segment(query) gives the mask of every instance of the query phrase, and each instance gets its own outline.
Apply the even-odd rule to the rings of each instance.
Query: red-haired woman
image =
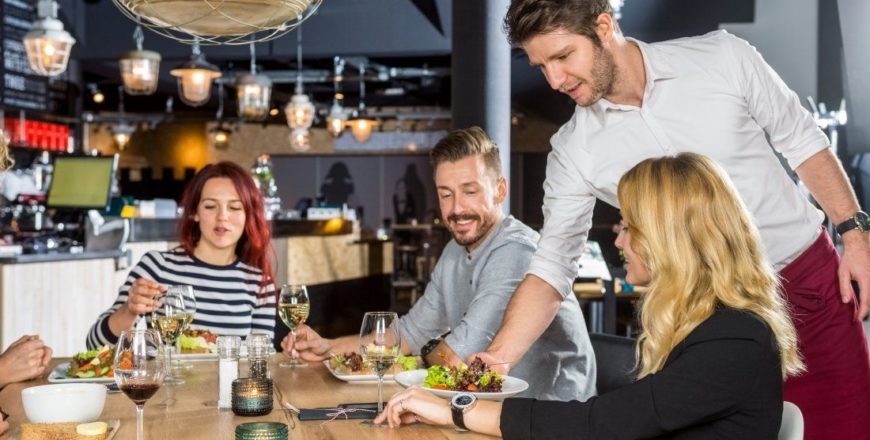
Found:
[[[271,236],[264,215],[263,201],[251,177],[245,169],[231,162],[222,162],[204,167],[186,187],[182,200],[183,215],[178,230],[179,247],[170,251],[151,251],[132,269],[111,308],[102,313],[87,335],[87,346],[92,349],[101,345],[116,343],[120,332],[131,327],[140,315],[148,315],[158,307],[155,297],[169,285],[193,285],[197,302],[197,309],[191,328],[206,329],[219,334],[245,336],[251,333],[265,333],[274,336],[276,299],[269,253]]]

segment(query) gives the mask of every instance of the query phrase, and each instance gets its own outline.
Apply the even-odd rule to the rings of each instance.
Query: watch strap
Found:
[[[836,226],[837,233],[841,235],[853,229],[857,228],[864,232],[870,229],[870,221],[868,221],[868,215],[862,211],[858,211],[858,212]]]
[[[458,430],[462,430],[466,431],[468,430],[464,423],[464,408],[459,408],[455,406],[451,403],[450,408],[451,406],[451,411],[454,424]]]

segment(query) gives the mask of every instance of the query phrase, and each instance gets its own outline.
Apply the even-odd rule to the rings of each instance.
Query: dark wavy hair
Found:
[[[178,238],[182,248],[191,256],[201,237],[201,233],[198,223],[194,220],[203,189],[207,181],[213,178],[227,178],[231,180],[242,203],[246,217],[244,231],[236,246],[236,254],[242,262],[257,268],[262,272],[261,293],[265,292],[265,287],[274,281],[270,255],[271,235],[269,226],[265,219],[264,203],[261,195],[249,173],[239,165],[228,161],[207,165],[195,175],[185,188],[181,203],[184,213],[178,228]]]
[[[612,15],[612,10],[609,0],[513,0],[503,21],[503,27],[509,42],[513,46],[520,46],[536,35],[544,34],[562,28],[571,32],[588,37],[596,46],[601,47],[601,42],[595,30],[595,22],[599,15],[606,13]]]

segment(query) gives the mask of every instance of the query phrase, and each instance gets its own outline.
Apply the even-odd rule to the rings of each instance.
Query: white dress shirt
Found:
[[[570,292],[591,223],[596,198],[617,207],[617,184],[623,174],[642,160],[688,152],[703,154],[716,160],[729,174],[760,231],[769,259],[779,271],[812,243],[819,233],[823,215],[802,196],[771,148],[781,153],[793,169],[818,152],[828,147],[829,142],[796,96],[750,44],[724,31],[715,31],[702,36],[649,44],[633,40],[642,52],[647,80],[641,107],[614,104],[604,99],[586,108],[578,106],[572,118],[551,138],[552,150],[548,157],[543,207],[544,225],[539,246],[527,272],[541,278],[566,297]]]

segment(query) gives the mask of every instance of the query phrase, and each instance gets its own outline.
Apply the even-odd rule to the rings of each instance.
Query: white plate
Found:
[[[333,376],[340,380],[347,382],[377,382],[377,375],[373,374],[342,374],[335,371],[331,368],[330,364],[328,359],[323,361],[324,366],[328,369]],[[385,380],[393,380],[395,375],[391,374],[385,374],[383,378]]]
[[[412,385],[417,385],[429,392],[440,397],[451,398],[460,392],[456,391],[440,390],[423,387],[423,382],[427,375],[427,370],[423,369],[402,372],[395,375],[394,380],[402,386],[406,388]],[[521,379],[509,376],[501,376],[505,379],[502,388],[503,392],[471,392],[480,399],[487,400],[503,400],[526,390],[529,386],[527,382]]]
[[[48,381],[52,383],[106,383],[115,382],[115,378],[111,377],[87,378],[72,378],[66,377],[66,373],[70,365],[69,361],[56,366],[48,376]]]
[[[172,356],[173,360],[186,361],[211,360],[218,360],[218,353],[174,353]]]

